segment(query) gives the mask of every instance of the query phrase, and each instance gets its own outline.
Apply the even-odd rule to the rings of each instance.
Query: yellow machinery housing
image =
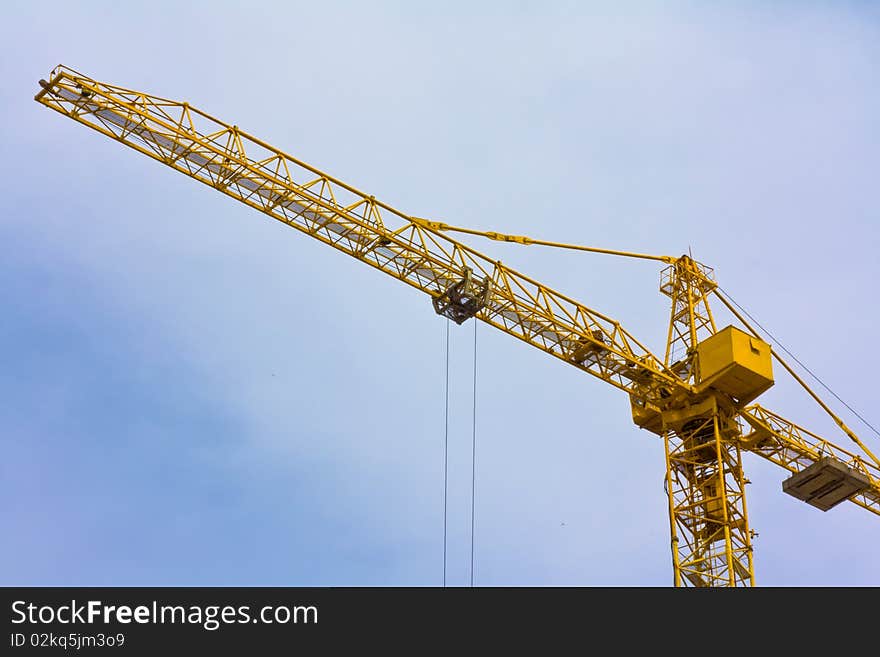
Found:
[[[730,396],[740,405],[750,402],[773,385],[771,358],[771,348],[769,344],[732,326],[728,326],[697,344],[697,385],[700,392],[710,388]]]

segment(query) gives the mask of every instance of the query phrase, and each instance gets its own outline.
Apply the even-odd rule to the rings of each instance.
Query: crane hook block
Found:
[[[451,319],[460,325],[468,319],[473,317],[487,304],[491,289],[491,280],[487,278],[480,283],[473,276],[470,268],[465,267],[463,278],[449,287],[439,296],[434,298],[432,302],[436,313]]]

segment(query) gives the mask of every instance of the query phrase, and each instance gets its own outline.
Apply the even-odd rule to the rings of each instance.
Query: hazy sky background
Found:
[[[871,3],[812,2],[736,3],[424,3],[160,2],[5,2],[0,23],[2,158],[0,162],[0,496],[0,583],[30,585],[434,585],[442,583],[444,325],[424,295],[34,103],[38,80],[60,62],[102,81],[191,102],[411,214],[462,225],[612,248],[695,257],[715,267],[721,285],[877,426],[878,224],[880,10]],[[485,325],[478,326],[476,581],[479,585],[668,585],[671,570],[661,442],[632,424],[625,394]],[[749,455],[746,463],[759,585],[880,585],[880,519],[850,504],[823,513],[781,493],[782,469]],[[474,240],[473,246],[615,318],[661,356],[669,311],[656,264]],[[469,579],[472,323],[453,328],[450,426],[449,583],[462,586]],[[798,388],[782,381],[762,398],[764,404],[846,446],[846,439]],[[877,451],[880,441],[853,419],[852,425]]]

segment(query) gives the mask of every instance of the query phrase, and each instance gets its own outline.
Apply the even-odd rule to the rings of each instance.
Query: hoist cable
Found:
[[[471,555],[470,586],[474,587],[474,563],[475,507],[475,463],[476,431],[477,388],[477,326],[478,322],[474,320],[473,379],[473,408],[472,415],[473,419],[472,428],[472,479],[471,502]]]
[[[446,327],[446,343],[445,358],[446,362],[445,381],[445,422],[443,476],[444,481],[443,504],[443,586],[446,587],[447,579],[447,528],[448,506],[448,445],[449,423],[449,342],[450,338],[449,321],[447,318]]]

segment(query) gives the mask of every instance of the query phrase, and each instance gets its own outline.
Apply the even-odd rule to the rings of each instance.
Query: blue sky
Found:
[[[688,250],[715,268],[722,285],[876,426],[878,222],[880,12],[868,3],[560,3],[246,3],[171,3],[4,3],[0,45],[3,157],[0,161],[0,359],[0,495],[0,584],[39,585],[438,585],[442,575],[444,325],[424,296],[32,102],[38,81],[60,62],[101,80],[192,103],[413,214],[461,225],[597,246],[678,255]],[[630,423],[627,398],[618,391],[484,325],[478,328],[476,584],[486,585],[667,585],[671,579],[661,443]],[[759,585],[880,584],[879,519],[853,506],[822,513],[781,493],[782,470],[747,456]],[[654,351],[661,354],[668,312],[653,263],[474,241],[477,248],[618,319]],[[451,360],[449,583],[469,582],[472,324],[453,328]],[[846,440],[798,388],[782,380],[762,399],[772,408],[844,445]],[[852,420],[853,427],[877,449],[878,438]]]

